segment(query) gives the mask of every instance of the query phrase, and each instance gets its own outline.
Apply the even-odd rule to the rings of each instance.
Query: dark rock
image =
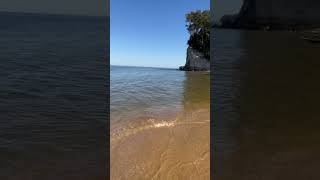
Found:
[[[185,69],[184,66],[180,66],[179,69],[179,70],[183,71]]]
[[[210,61],[204,57],[204,55],[198,51],[190,47],[188,47],[187,52],[187,57],[185,66],[183,66],[179,67],[179,70],[190,71],[209,71],[210,69]]]

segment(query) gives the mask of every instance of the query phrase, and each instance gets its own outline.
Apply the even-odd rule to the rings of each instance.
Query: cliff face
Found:
[[[233,23],[233,26],[255,26],[253,25],[262,26],[285,26],[289,27],[302,26],[320,26],[320,0],[243,0],[243,5],[237,17],[228,16],[224,17],[224,21],[230,24],[230,22]]]
[[[180,70],[191,71],[209,71],[210,69],[210,61],[204,57],[204,55],[196,50],[190,47],[188,47],[187,52],[187,57],[185,66],[181,67],[180,66]]]

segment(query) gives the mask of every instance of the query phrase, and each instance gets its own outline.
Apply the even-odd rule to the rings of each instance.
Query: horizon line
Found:
[[[35,15],[44,15],[61,16],[68,16],[83,17],[87,17],[104,18],[110,18],[110,15],[96,15],[80,14],[75,14],[59,13],[53,13],[39,12],[35,12],[19,11],[12,11],[0,10],[0,13],[5,13],[18,14]]]
[[[179,68],[170,67],[158,66],[146,66],[132,65],[118,65],[110,64],[110,66],[114,66],[127,67],[135,67],[150,68],[155,68],[170,69],[177,69],[178,71]]]

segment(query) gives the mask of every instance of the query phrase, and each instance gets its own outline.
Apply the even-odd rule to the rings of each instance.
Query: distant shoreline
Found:
[[[40,16],[57,17],[68,17],[83,18],[87,18],[108,19],[111,17],[109,16],[102,16],[90,15],[72,14],[68,14],[48,13],[44,13],[38,12],[40,13],[32,12],[23,12],[5,11],[0,11],[0,15],[6,15],[23,16]]]
[[[119,67],[134,68],[150,68],[161,69],[176,70],[180,70],[178,68],[170,67],[159,67],[145,66],[139,66],[125,65],[110,65],[110,67],[114,66],[115,67]]]

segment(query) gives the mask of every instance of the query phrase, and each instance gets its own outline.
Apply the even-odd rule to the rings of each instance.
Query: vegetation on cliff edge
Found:
[[[193,48],[204,54],[205,57],[210,60],[210,27],[211,29],[210,22],[210,11],[208,10],[200,11],[202,10],[196,10],[198,11],[193,11],[187,14],[186,16],[186,20],[187,24],[186,27],[190,34],[190,37],[188,41],[188,45]]]

